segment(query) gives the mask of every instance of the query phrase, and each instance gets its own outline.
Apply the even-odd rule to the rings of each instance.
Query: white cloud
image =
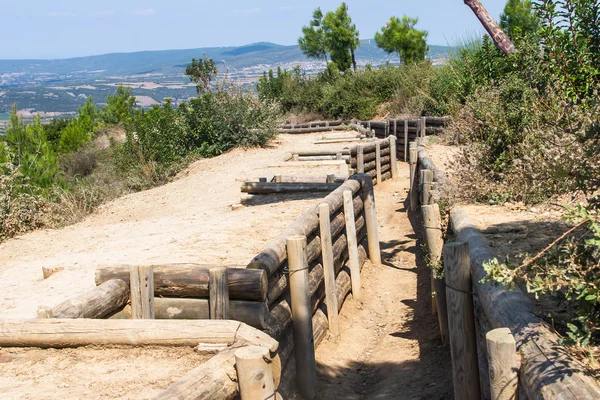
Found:
[[[151,16],[155,14],[156,14],[156,10],[151,8],[143,10],[136,10],[132,11],[132,15],[139,16]]]
[[[234,10],[234,13],[237,14],[253,14],[261,12],[261,8],[251,8],[247,9],[238,9]]]
[[[115,13],[114,11],[108,10],[107,11],[103,11],[93,12],[88,13],[88,16],[91,17],[101,18],[104,17],[110,17],[114,15]]]
[[[52,12],[48,12],[47,15],[49,17],[76,17],[77,15],[73,13],[68,12],[64,12],[50,11]]]

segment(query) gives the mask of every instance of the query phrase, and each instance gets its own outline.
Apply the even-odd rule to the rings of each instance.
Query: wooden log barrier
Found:
[[[490,382],[491,394],[491,400],[518,400],[518,366],[516,350],[516,343],[510,329],[506,328],[500,328],[487,332],[486,337]]]
[[[354,298],[358,301],[362,301],[361,287],[360,270],[358,250],[358,243],[356,233],[355,214],[353,204],[352,191],[346,190],[343,195],[344,197],[344,211],[346,226],[346,234],[348,245],[348,254],[349,258],[348,265],[351,272],[352,292]]]
[[[270,366],[271,360],[269,350],[263,347],[257,346],[248,346],[235,351],[236,368],[241,400],[262,400],[271,398],[277,400],[275,392],[275,386],[272,371]]]
[[[381,265],[381,258],[377,219],[375,201],[375,197],[372,178],[365,174],[359,174],[354,177],[361,182],[360,183],[364,207],[364,213],[366,226],[369,251],[369,258],[374,265]]]
[[[286,262],[282,266],[282,268],[269,278],[269,286],[267,298],[268,303],[271,304],[288,288],[288,280],[287,276],[281,269],[285,268]],[[338,242],[343,239],[338,236],[343,230],[345,226],[345,217],[342,212],[338,212],[332,219],[331,225],[332,237],[336,238],[334,244],[334,256],[338,258]],[[311,265],[321,254],[321,240],[319,235],[316,231],[310,236],[306,250],[307,261]],[[363,202],[359,195],[353,199],[354,214],[358,215],[356,224],[359,230],[364,226],[364,220],[361,215],[363,208]]]
[[[227,267],[216,267],[209,270],[209,305],[210,319],[224,320],[229,319],[229,301],[228,278]]]
[[[209,298],[209,269],[216,265],[186,264],[163,264],[152,266],[154,273],[154,291],[156,296],[188,297]],[[264,271],[241,268],[228,267],[228,281],[230,298],[238,300],[265,301],[267,296],[268,286],[268,280],[267,275]],[[100,266],[96,268],[95,277],[96,286],[112,279],[120,279],[126,281],[129,285],[129,266]]]
[[[210,308],[208,299],[182,298],[167,298],[155,297],[154,301],[155,311],[155,319],[191,320],[210,319]],[[229,303],[229,319],[239,321],[258,329],[264,329],[268,326],[267,323],[269,315],[269,311],[266,302],[249,301],[241,300],[231,300]],[[131,319],[131,306],[124,306],[122,310],[110,316],[111,319]]]
[[[126,305],[129,299],[130,287],[125,281],[118,279],[111,279],[75,298],[66,301],[50,309],[46,317],[51,318],[102,318],[107,316]]]
[[[312,207],[287,228],[274,240],[268,244],[266,249],[252,259],[247,269],[262,269],[268,271],[268,275],[273,275],[287,259],[286,246],[286,237],[294,235],[310,236],[318,227],[319,221],[316,205]],[[356,193],[360,187],[360,182],[350,179],[345,182],[337,189],[332,192],[321,201],[330,204],[330,212],[337,212],[341,207],[343,203],[343,192],[348,189]]]
[[[445,271],[446,292],[448,308],[449,330],[449,336],[452,362],[454,394],[456,399],[475,400],[480,400],[479,372],[477,354],[476,336],[473,306],[470,268],[469,247],[467,243],[449,243],[444,246],[443,252]]]
[[[267,347],[273,352],[277,350],[278,342],[267,335],[240,322],[227,320],[220,321],[216,320],[178,321],[167,320],[81,319],[54,319],[0,320],[0,347],[26,347],[59,348],[77,347],[93,345],[156,346],[195,346],[199,343],[224,344],[232,344],[239,340],[244,340],[254,344]]]
[[[462,207],[455,207],[449,215],[453,230],[459,240],[468,242],[471,253],[471,267],[474,285],[474,291],[483,311],[477,316],[487,321],[492,328],[510,327],[511,331],[514,336],[521,359],[521,365],[519,371],[519,384],[524,390],[528,398],[533,400],[568,398],[569,399],[588,400],[600,398],[600,387],[595,379],[587,375],[585,367],[576,359],[561,349],[558,336],[550,325],[536,314],[535,308],[528,296],[518,288],[510,290],[505,286],[480,281],[487,275],[482,264],[498,258],[469,216],[469,211]]]
[[[292,236],[287,239],[287,249],[289,261],[290,281],[290,287],[292,306],[295,354],[297,375],[297,385],[300,392],[306,399],[316,399],[316,368],[315,351],[310,304],[310,299],[308,295],[308,265],[305,254],[306,242],[306,236]]]
[[[431,265],[438,265],[442,261],[443,238],[440,209],[436,203],[432,205],[425,205],[421,207],[423,219],[423,223],[425,230],[425,238],[427,245],[429,256],[429,261]],[[446,298],[446,288],[443,280],[434,277],[432,272],[432,290],[435,294],[432,298],[432,302],[435,302],[441,336],[445,343],[448,339],[448,318]]]
[[[340,186],[340,183],[330,183],[322,182],[324,183],[306,182],[246,182],[242,184],[241,190],[243,193],[256,194],[296,193],[309,192],[311,193],[326,192],[331,192]]]
[[[330,215],[329,204],[323,203],[319,205],[320,229],[320,234],[322,250],[322,264],[324,269],[325,287],[326,295],[327,313],[329,324],[329,328],[331,332],[335,337],[339,337],[339,322],[337,300],[337,291],[335,281],[336,276],[335,272],[332,236],[330,220]]]
[[[130,266],[130,297],[133,319],[154,319],[155,315],[154,306],[154,279],[153,268],[150,266]]]

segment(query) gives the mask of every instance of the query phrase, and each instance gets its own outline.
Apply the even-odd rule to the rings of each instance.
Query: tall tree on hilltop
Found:
[[[352,64],[356,72],[356,64],[355,51],[360,44],[359,32],[348,13],[348,7],[344,1],[334,12],[328,12],[325,16],[324,21],[326,41],[331,52],[331,58],[336,64],[341,72],[347,71]]]
[[[329,50],[326,43],[327,43],[324,30],[323,18],[323,14],[320,8],[316,8],[313,13],[313,19],[310,21],[309,26],[304,26],[302,29],[303,36],[298,39],[298,43],[301,50],[308,58],[312,58],[319,59],[324,58],[327,66],[329,61],[327,55]]]
[[[379,48],[389,53],[398,53],[401,63],[408,64],[412,64],[424,60],[428,49],[426,41],[429,32],[415,29],[415,26],[418,22],[418,18],[410,18],[404,14],[401,21],[398,17],[391,17],[386,26],[382,27],[380,32],[375,33],[375,40]]]
[[[500,17],[500,26],[511,39],[515,40],[524,35],[537,32],[540,21],[532,6],[531,0],[508,0]]]

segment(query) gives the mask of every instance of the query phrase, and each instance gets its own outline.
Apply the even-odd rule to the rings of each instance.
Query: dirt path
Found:
[[[423,261],[420,249],[422,241],[413,231],[413,225],[418,226],[418,215],[407,216],[404,204],[408,186],[408,168],[402,163],[399,172],[399,183],[388,182],[376,187],[376,196],[383,264],[363,270],[362,279],[364,301],[362,305],[349,298],[343,306],[340,323],[342,331],[340,340],[326,339],[317,350],[319,382],[318,392],[320,399],[423,399],[433,400],[452,398],[452,381],[449,348],[441,343],[436,318],[431,314],[430,291],[430,275]]]

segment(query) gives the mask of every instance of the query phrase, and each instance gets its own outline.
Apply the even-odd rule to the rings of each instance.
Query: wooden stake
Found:
[[[432,204],[432,191],[433,175],[433,171],[426,169],[420,171],[421,179],[421,205],[427,205]]]
[[[404,120],[404,162],[407,162],[409,157],[408,152],[409,135],[408,128],[408,120]]]
[[[319,207],[320,233],[322,254],[322,263],[324,270],[325,289],[326,295],[327,314],[329,323],[329,330],[335,337],[339,337],[339,323],[337,297],[337,292],[335,280],[336,278],[335,274],[334,259],[330,218],[330,208],[328,203],[321,203]]]
[[[344,199],[344,212],[346,224],[346,233],[348,245],[348,252],[349,258],[348,265],[351,273],[352,291],[353,298],[358,301],[362,301],[361,288],[360,270],[358,248],[353,201],[353,195],[351,190],[346,190],[343,195]]]
[[[410,163],[410,189],[409,196],[410,208],[411,212],[417,211],[418,203],[418,192],[417,187],[418,183],[417,176],[417,163],[418,151],[416,147],[416,143],[412,142],[411,144],[409,161]]]
[[[364,211],[367,230],[367,235],[369,251],[369,258],[374,265],[381,265],[381,261],[380,246],[378,234],[378,225],[376,211],[374,191],[372,180],[370,176],[365,174],[359,174],[360,178],[362,194],[364,205]]]
[[[239,349],[235,351],[235,360],[241,400],[262,400],[271,398],[276,400],[274,380],[272,370],[270,365],[271,361],[269,350],[263,347],[257,346],[247,346]]]
[[[229,319],[229,297],[228,278],[227,267],[216,267],[209,270],[209,305],[210,319]]]
[[[358,173],[364,173],[364,152],[362,144],[357,147],[357,169]]]
[[[449,334],[453,372],[454,398],[464,400],[480,400],[479,374],[477,354],[476,337],[473,305],[469,248],[468,244],[459,242],[444,245],[443,253],[445,272],[446,292],[448,308]]]
[[[375,160],[377,184],[381,184],[382,183],[381,162],[381,151],[380,144],[378,141],[375,148],[376,160]]]
[[[440,263],[442,254],[443,244],[443,239],[441,221],[441,216],[438,204],[426,205],[421,207],[423,219],[423,224],[425,228],[425,238],[429,254],[429,262],[433,265]],[[441,279],[435,279],[432,271],[432,310],[438,314],[438,319],[442,340],[446,342],[448,339],[448,320],[446,298],[446,289]],[[433,304],[437,305],[434,310]]]
[[[305,398],[311,400],[316,398],[316,367],[314,343],[312,324],[312,310],[309,292],[309,280],[308,265],[305,252],[307,241],[305,236],[291,236],[287,238],[287,251],[293,321],[295,354],[297,377],[297,385],[300,392]]]
[[[421,130],[420,135],[421,137],[425,137],[426,135],[427,127],[426,129],[426,124],[427,118],[425,117],[421,117],[420,121],[421,123]]]
[[[394,127],[393,131],[393,135],[396,136],[397,134],[397,120],[394,120],[393,123]]]
[[[396,140],[397,140],[396,136],[392,135],[389,137],[390,143],[390,162],[392,178],[393,181],[397,181],[397,153]]]
[[[335,175],[333,174],[328,174],[326,178],[326,183],[330,183],[331,184],[335,182]]]
[[[130,269],[130,295],[133,319],[155,319],[154,306],[154,276],[152,266],[132,266]]]
[[[499,328],[488,332],[486,337],[491,394],[491,400],[518,400],[518,370],[516,348],[516,342],[509,328]]]

